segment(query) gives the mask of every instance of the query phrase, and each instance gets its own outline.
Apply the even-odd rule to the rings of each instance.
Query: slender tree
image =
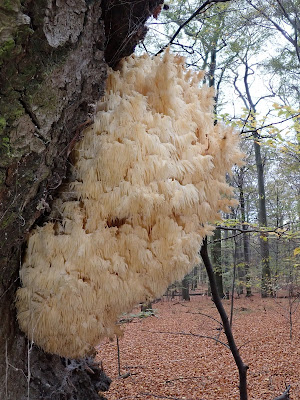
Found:
[[[261,151],[261,142],[260,133],[253,127],[252,133],[255,156],[255,162],[257,174],[258,192],[258,219],[260,227],[267,227],[266,195],[265,194],[265,183],[264,168]],[[244,86],[244,93],[238,88],[237,81],[238,74],[236,71],[235,87],[240,97],[243,101],[245,106],[248,111],[252,125],[255,127],[255,122],[257,111],[256,106],[262,98],[261,96],[256,102],[253,99],[250,88],[249,78],[253,73],[249,59],[250,43],[249,43],[244,55],[240,55],[240,60],[244,68],[243,82]],[[262,275],[261,291],[262,297],[266,297],[271,294],[271,273],[269,253],[268,235],[262,232],[260,236],[260,249],[261,253]]]
[[[208,275],[211,289],[212,293],[212,297],[218,311],[220,315],[224,329],[225,335],[226,335],[231,352],[239,372],[239,382],[240,400],[248,400],[247,387],[247,373],[248,367],[243,361],[239,353],[239,351],[236,345],[230,325],[227,314],[224,308],[220,297],[218,293],[217,283],[216,282],[213,267],[210,261],[207,250],[207,239],[205,239],[201,248],[200,253]]]
[[[244,190],[244,183],[245,165],[239,169],[237,176],[237,182],[239,193],[239,201],[240,205],[241,217],[242,227],[245,232],[242,234],[243,244],[243,254],[244,266],[246,282],[246,296],[251,296],[251,286],[249,273],[250,265],[250,241],[249,234],[246,232],[248,228],[246,217],[246,210]]]

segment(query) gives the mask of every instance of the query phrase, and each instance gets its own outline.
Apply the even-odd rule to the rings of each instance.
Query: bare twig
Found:
[[[270,233],[275,233],[279,236],[281,236],[288,231],[288,228],[282,231],[283,227],[285,226],[289,224],[290,223],[287,223],[279,227],[272,228],[268,228],[262,227],[256,229],[252,228],[253,229],[245,229],[237,227],[228,227],[220,225],[215,228],[218,229],[226,231],[237,231],[238,233],[231,236],[226,239],[232,238],[244,233],[263,233],[261,234]],[[215,241],[220,241],[219,239]],[[223,240],[225,239],[220,239]]]
[[[118,376],[121,377],[121,372],[120,357],[120,353],[119,340],[117,335],[117,350],[118,366]]]
[[[297,32],[296,25],[288,18],[289,22],[290,22],[295,34],[295,38],[294,38],[285,30],[271,18],[260,8],[258,7],[249,0],[246,1],[261,14],[268,21],[273,24],[276,29],[284,36],[286,40],[290,42],[295,48],[296,53],[299,61],[300,63],[300,57],[299,46],[297,40]],[[284,13],[285,15],[286,17],[286,13]]]
[[[192,312],[188,311],[187,313],[198,315],[202,315],[208,318],[213,320],[218,323],[218,324],[222,326],[222,323],[220,321],[213,317],[207,314],[203,313],[199,311],[200,312]]]
[[[136,375],[138,374],[136,373],[127,372],[127,373],[120,375],[118,375],[118,379],[125,379],[131,376]]]
[[[279,396],[272,400],[288,400],[290,399],[289,394],[289,393],[291,386],[289,385],[285,391],[284,391],[282,395]]]
[[[228,349],[230,349],[229,345],[225,343],[214,337],[205,335],[195,334],[191,332],[187,333],[188,332],[177,332],[159,331],[155,331],[141,330],[150,333],[160,334],[179,335],[186,336],[190,336],[209,339],[216,341],[216,342],[221,344],[227,348]]]
[[[222,3],[230,1],[231,0],[206,0],[188,19],[181,24],[168,43],[155,54],[157,55],[163,52],[168,46],[172,44],[175,39],[184,27],[193,19],[198,15],[208,10],[213,4]]]
[[[300,113],[299,113],[297,114],[296,114],[286,118],[286,119],[272,123],[265,125],[264,125],[260,127],[254,128],[250,130],[242,130],[241,133],[251,133],[255,131],[255,132],[266,128],[271,127],[274,125],[280,124],[294,118],[298,118],[300,115]],[[248,115],[247,120],[249,116],[250,115]],[[245,127],[245,124],[244,125]]]

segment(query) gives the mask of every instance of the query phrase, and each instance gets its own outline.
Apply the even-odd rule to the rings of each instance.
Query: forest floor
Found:
[[[167,399],[180,400],[239,400],[238,373],[231,354],[227,347],[217,342],[214,338],[226,344],[226,338],[220,327],[218,314],[211,299],[206,296],[192,296],[190,302],[175,300],[163,300],[153,305],[155,316],[138,319],[139,309],[135,309],[131,315],[125,315],[128,321],[123,324],[124,336],[119,339],[121,377],[118,377],[118,361],[116,340],[99,345],[98,354],[107,375],[113,379],[110,390],[105,395],[108,400],[140,399],[147,400]],[[234,300],[233,333],[244,362],[249,365],[248,376],[248,400],[271,400],[282,393],[287,385],[291,385],[290,398],[294,400],[300,399],[300,306],[293,316],[293,336],[290,340],[289,307],[288,299],[261,299],[258,295],[250,298],[242,297]],[[230,312],[230,301],[225,299],[223,303],[228,313]],[[207,336],[212,338],[199,337],[195,335]]]

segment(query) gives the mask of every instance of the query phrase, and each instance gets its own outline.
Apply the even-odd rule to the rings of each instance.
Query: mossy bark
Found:
[[[107,65],[106,59],[114,66],[123,57],[132,53],[135,45],[145,33],[144,23],[161,0],[143,1],[134,0],[130,2],[90,0],[42,0],[38,2],[30,0],[0,0],[0,240],[0,378],[0,398],[17,400],[26,399],[99,399],[98,392],[108,389],[109,379],[90,359],[76,363],[63,360],[56,356],[47,354],[29,343],[16,324],[14,301],[15,291],[19,284],[18,273],[27,236],[34,224],[42,222],[45,214],[51,209],[51,201],[61,183],[67,175],[68,155],[70,148],[78,136],[79,128],[93,113],[92,104],[104,93]]]

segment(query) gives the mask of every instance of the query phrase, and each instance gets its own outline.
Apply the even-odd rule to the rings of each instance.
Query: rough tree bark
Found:
[[[98,392],[108,390],[109,380],[102,370],[89,359],[82,361],[64,360],[57,356],[45,353],[26,340],[16,324],[14,301],[15,291],[19,284],[18,273],[22,258],[22,251],[32,225],[41,223],[51,208],[51,201],[58,187],[67,176],[68,154],[73,144],[78,138],[79,128],[93,113],[92,104],[102,95],[105,85],[107,62],[114,67],[121,58],[132,53],[136,44],[146,34],[145,22],[162,0],[134,0],[127,2],[116,0],[42,0],[38,2],[30,0],[0,0],[0,221],[0,378],[0,398],[4,400],[43,399],[99,399]]]
[[[189,275],[185,276],[181,283],[181,291],[182,299],[186,301],[190,301],[189,286]]]

